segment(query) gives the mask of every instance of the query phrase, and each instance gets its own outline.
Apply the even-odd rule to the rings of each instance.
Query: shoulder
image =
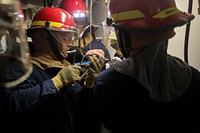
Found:
[[[95,39],[91,42],[92,47],[101,49],[105,49],[105,45],[100,41]]]
[[[103,70],[99,75],[97,79],[100,80],[108,80],[111,79],[109,80],[113,79],[111,80],[117,79],[118,76],[120,79],[121,74],[119,73],[115,70],[112,68],[108,68],[110,69]],[[111,78],[111,77],[115,77],[116,78]]]
[[[103,70],[99,75],[97,78],[96,83],[98,85],[110,85],[114,86],[119,84],[123,82],[127,82],[132,81],[130,82],[135,82],[136,80],[131,77],[130,77],[126,75],[124,75],[118,72],[112,68],[108,68],[110,69]]]

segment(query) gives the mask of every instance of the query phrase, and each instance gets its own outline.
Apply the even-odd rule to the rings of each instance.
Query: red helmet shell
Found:
[[[46,7],[37,12],[34,17],[32,21],[30,29],[41,28],[48,28],[54,30],[68,31],[73,29],[75,28],[75,24],[74,19],[71,15],[71,14],[64,10],[60,8],[54,7]]]
[[[83,0],[63,0],[60,6],[61,8],[67,11],[71,14],[75,13],[76,12],[84,12],[86,15],[87,8],[86,10],[86,6]]]
[[[132,29],[146,29],[144,30],[153,29],[158,29],[174,27],[183,25],[195,18],[194,17],[194,15],[180,11],[176,6],[176,4],[174,0],[123,0],[123,2],[120,0],[111,0],[109,8],[114,22],[117,26],[121,26],[125,28]]]

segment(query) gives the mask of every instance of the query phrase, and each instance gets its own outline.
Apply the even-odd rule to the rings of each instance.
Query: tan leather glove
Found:
[[[63,87],[74,83],[77,81],[80,81],[81,79],[80,74],[85,72],[85,69],[80,67],[81,66],[75,65],[71,65],[69,66],[68,66],[60,70],[56,76],[52,78],[52,80],[54,84],[58,91]]]
[[[123,55],[118,45],[116,40],[113,40],[112,44],[111,42],[111,47],[115,49],[116,53],[115,52],[115,56],[117,56],[122,59],[123,57]],[[112,40],[111,39],[111,41],[112,41]]]
[[[88,67],[86,77],[84,82],[84,86],[88,88],[90,88],[94,87],[94,85],[96,78],[98,75],[102,70],[102,68],[104,64],[104,60],[103,58],[99,58],[97,59],[96,55],[92,55],[94,56],[89,56],[89,59],[91,62],[90,66]]]

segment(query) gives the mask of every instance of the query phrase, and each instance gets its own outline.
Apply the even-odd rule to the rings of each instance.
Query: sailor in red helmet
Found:
[[[76,23],[77,28],[79,28],[80,30],[84,30],[83,29],[87,24],[88,26],[89,21],[88,20],[88,14],[86,5],[84,1],[85,0],[63,0],[60,5],[60,9],[61,8],[65,10],[71,14],[73,16]]]
[[[89,59],[91,63],[87,68],[83,68],[77,65],[72,65],[66,60],[67,56],[66,52],[73,43],[73,41],[78,33],[78,31],[75,27],[73,17],[66,11],[60,8],[54,7],[47,7],[40,10],[36,13],[28,30],[28,34],[32,39],[33,50],[31,56],[31,61],[33,65],[33,71],[27,79],[18,85],[7,90],[5,94],[6,116],[8,113],[7,121],[10,123],[7,123],[10,128],[6,130],[7,132],[34,133],[74,133],[76,128],[74,126],[76,120],[80,112],[84,115],[88,115],[90,104],[92,98],[94,82],[104,63],[102,58],[97,59],[95,56],[90,56]],[[84,80],[84,84],[78,84],[80,80]]]
[[[77,46],[78,47],[74,47],[70,50],[74,50],[77,52],[74,54],[69,54],[68,60],[69,60],[72,62],[80,62],[84,55],[90,55],[90,54],[105,58],[108,60],[110,60],[111,59],[110,54],[108,50],[105,46],[101,41],[96,39],[95,31],[100,27],[97,25],[89,24],[87,9],[86,5],[84,1],[85,0],[63,0],[60,5],[60,9],[61,8],[69,12],[74,18],[76,25],[76,26],[79,30],[80,35],[79,36],[79,41],[75,42]],[[71,56],[75,57],[72,55],[76,55],[76,57],[74,60]]]
[[[200,72],[177,57],[174,56],[167,53],[168,44],[168,40],[175,36],[174,28],[187,24],[194,19],[194,15],[182,11],[177,8],[174,0],[111,0],[110,5],[110,10],[113,20],[113,24],[117,37],[119,46],[125,59],[115,63],[108,69],[102,72],[97,79],[95,86],[95,105],[98,117],[105,127],[114,133],[141,132],[167,132],[165,133],[174,132],[199,132],[199,111],[198,107],[200,104]]]

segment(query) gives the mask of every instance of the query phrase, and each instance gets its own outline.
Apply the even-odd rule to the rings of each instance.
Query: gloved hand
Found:
[[[98,60],[96,56],[97,55],[92,55],[94,56],[89,56],[89,61],[90,59],[91,63],[87,69],[87,72],[86,77],[84,82],[84,86],[88,88],[90,88],[94,87],[94,85],[96,78],[101,71],[103,66],[104,66],[104,59],[99,57]]]
[[[116,53],[115,52],[115,56],[117,56],[122,59],[123,57],[123,55],[117,43],[117,41],[113,41],[111,44],[111,47],[115,49]],[[112,40],[111,39],[111,41],[112,41]]]
[[[86,55],[95,55],[102,58],[105,58],[105,54],[103,50],[99,49],[90,49],[92,50],[88,50],[86,53]]]
[[[115,65],[116,63],[121,61],[122,59],[118,57],[114,57],[110,60],[112,61],[110,61],[105,64],[105,68],[107,69]]]
[[[63,87],[74,83],[77,81],[80,81],[81,79],[80,74],[85,72],[85,69],[80,67],[81,66],[75,65],[70,65],[72,66],[68,66],[60,70],[56,76],[52,78],[52,80],[54,84],[58,91]]]

